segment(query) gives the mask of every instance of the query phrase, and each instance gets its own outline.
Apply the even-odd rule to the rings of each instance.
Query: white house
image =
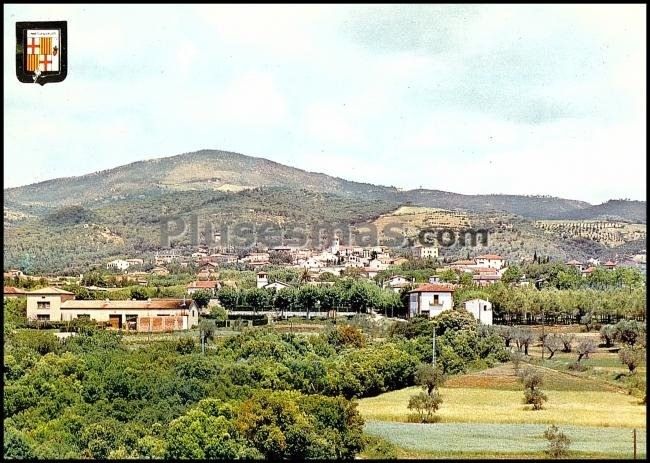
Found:
[[[126,262],[129,263],[130,266],[135,266],[142,265],[144,264],[144,260],[140,258],[133,258],[129,259],[126,259]]]
[[[125,260],[117,259],[112,261],[111,261],[106,264],[106,268],[110,270],[119,270],[121,271],[129,269],[130,263]]]
[[[266,272],[261,271],[257,273],[256,284],[256,288],[269,289],[274,289],[279,290],[284,288],[288,288],[290,285],[282,282],[276,281],[269,283],[268,276]]]
[[[323,265],[321,261],[315,257],[310,257],[304,262],[302,266],[305,268],[310,268],[308,269],[315,268],[319,268],[323,267]]]
[[[438,247],[434,246],[423,246],[419,245],[412,248],[412,254],[414,258],[420,258],[424,259],[429,258],[438,258],[439,253],[438,251]]]
[[[279,281],[274,281],[274,282],[266,284],[263,288],[264,289],[273,289],[278,290],[291,287],[287,284]]]
[[[394,292],[399,293],[402,288],[410,284],[409,280],[403,276],[399,275],[394,275],[384,282],[384,288],[391,288]]]
[[[434,284],[428,283],[420,286],[410,292],[409,315],[411,317],[419,315],[428,315],[431,319],[446,310],[452,310],[453,306],[453,294],[454,290],[451,285],[441,284]]]
[[[487,325],[493,325],[493,318],[492,303],[486,300],[480,299],[473,299],[465,302],[464,305],[465,309],[469,312],[481,323]]]
[[[487,254],[476,257],[476,262],[477,266],[488,267],[493,268],[498,270],[502,268],[505,264],[505,260],[501,256],[493,254]]]

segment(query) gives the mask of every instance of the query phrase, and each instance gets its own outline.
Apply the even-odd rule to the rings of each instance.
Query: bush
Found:
[[[440,395],[436,390],[431,394],[427,394],[425,391],[410,397],[408,408],[410,410],[415,410],[418,418],[418,422],[425,423],[430,423],[434,422],[434,414],[439,408],[442,401]]]
[[[561,458],[567,456],[569,447],[571,442],[570,438],[562,432],[555,425],[551,425],[544,433],[544,437],[548,440],[548,446],[545,452],[552,458]]]
[[[364,452],[366,457],[370,459],[396,459],[398,455],[396,446],[387,440],[376,436],[368,435],[364,435]]]
[[[176,351],[181,354],[189,354],[193,352],[196,348],[196,344],[193,338],[188,337],[184,337],[179,339],[176,343]]]
[[[615,335],[615,339],[630,346],[635,345],[645,334],[646,328],[644,324],[633,320],[622,320],[615,325],[616,334]]]
[[[572,371],[581,372],[583,372],[587,370],[588,368],[584,365],[578,362],[572,362],[574,363],[570,363],[567,368]]]
[[[523,373],[524,393],[524,403],[533,405],[533,410],[541,410],[544,402],[547,401],[547,397],[540,389],[543,383],[543,376],[540,371],[528,367]]]

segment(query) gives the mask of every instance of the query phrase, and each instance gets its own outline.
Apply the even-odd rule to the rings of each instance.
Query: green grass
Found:
[[[461,458],[476,457],[526,457],[543,458],[547,442],[542,435],[548,425],[524,424],[487,424],[451,423],[423,424],[368,421],[364,429],[366,433],[388,440],[400,449],[401,457],[456,457]],[[603,428],[563,425],[559,428],[572,439],[571,456],[586,458],[604,457],[617,458],[629,458],[633,457],[632,430],[628,428]],[[643,429],[637,432],[637,458],[644,458],[646,453],[646,437]]]

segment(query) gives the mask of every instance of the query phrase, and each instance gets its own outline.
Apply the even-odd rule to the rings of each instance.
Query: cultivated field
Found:
[[[359,400],[359,410],[367,422],[365,432],[385,439],[396,445],[401,458],[450,457],[472,458],[531,457],[543,457],[547,443],[542,434],[550,424],[555,424],[572,439],[571,456],[594,458],[632,458],[632,430],[637,428],[637,451],[639,457],[645,455],[646,409],[639,397],[631,395],[619,385],[601,378],[623,370],[615,355],[600,352],[584,363],[592,366],[587,372],[575,373],[562,370],[575,356],[571,354],[556,355],[552,360],[536,366],[522,364],[522,368],[529,366],[540,369],[544,375],[543,391],[549,396],[543,410],[534,411],[522,403],[523,389],[512,364],[508,363],[483,371],[451,377],[440,390],[443,402],[436,415],[440,421],[433,424],[408,423],[408,402],[410,397],[420,391],[416,386]],[[606,375],[599,368],[610,368]],[[645,375],[645,368],[637,374]]]
[[[546,425],[522,424],[483,424],[449,423],[427,424],[383,422],[369,421],[364,428],[367,433],[385,438],[401,448],[399,456],[404,458],[447,457],[477,458],[532,457],[539,458],[544,456],[546,441],[543,436]],[[632,430],[628,428],[601,428],[578,426],[562,426],[561,428],[572,440],[571,457],[633,458],[633,443]],[[646,450],[645,430],[641,430],[637,435],[637,458],[645,458]]]

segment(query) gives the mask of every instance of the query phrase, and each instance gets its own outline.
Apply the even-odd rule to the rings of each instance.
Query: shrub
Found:
[[[622,320],[615,325],[616,334],[615,335],[615,339],[631,346],[635,345],[645,334],[645,324],[632,320]]]
[[[425,391],[410,397],[408,408],[410,410],[416,410],[419,422],[426,423],[434,422],[434,414],[439,408],[442,401],[440,395],[436,390],[431,394],[427,394]]]
[[[544,402],[547,401],[547,397],[540,389],[543,383],[543,375],[537,370],[528,367],[523,373],[524,393],[524,403],[533,405],[533,410],[541,410]]]
[[[396,459],[398,455],[396,446],[387,440],[376,436],[368,435],[364,435],[364,452],[367,458],[372,459]]]
[[[552,458],[561,458],[567,456],[569,447],[571,442],[570,438],[561,431],[554,424],[545,430],[544,435],[548,442],[548,446],[545,452]]]

